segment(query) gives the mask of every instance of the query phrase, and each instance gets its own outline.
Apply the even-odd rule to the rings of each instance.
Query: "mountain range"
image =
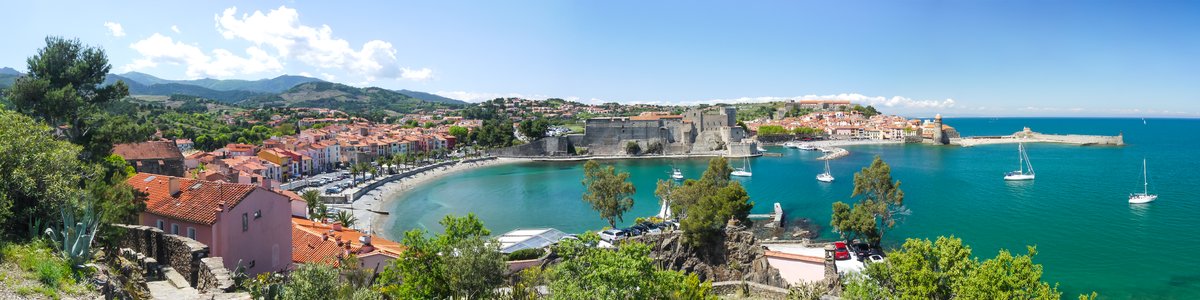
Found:
[[[463,101],[423,92],[403,89],[397,91],[374,87],[359,88],[304,76],[284,75],[269,79],[249,80],[220,80],[216,79],[170,80],[139,72],[129,72],[122,74],[109,74],[103,84],[112,84],[120,80],[128,86],[131,95],[156,95],[160,96],[185,95],[209,99],[228,104],[251,106],[282,106],[330,108],[351,111],[367,111],[375,109],[385,109],[400,113],[406,113],[414,109],[425,108],[457,107],[467,104]],[[10,86],[16,78],[24,74],[14,69],[5,67],[0,69],[0,88]]]

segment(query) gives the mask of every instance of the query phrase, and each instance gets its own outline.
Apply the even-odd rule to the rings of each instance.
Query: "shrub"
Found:
[[[634,141],[630,141],[626,143],[625,149],[627,154],[632,155],[636,155],[640,153],[641,152],[641,148],[639,144]]]
[[[534,259],[541,257],[545,252],[542,248],[531,248],[529,249],[524,249],[513,252],[508,254],[506,260],[509,261],[525,260]]]

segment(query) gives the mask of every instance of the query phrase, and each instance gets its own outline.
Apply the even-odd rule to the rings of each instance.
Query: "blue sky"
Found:
[[[90,2],[25,1],[3,4],[10,13],[0,20],[7,44],[0,48],[0,65],[24,70],[24,60],[42,46],[45,35],[77,37],[86,43],[106,48],[116,73],[134,70],[172,79],[211,77],[254,79],[297,73],[354,85],[426,91],[468,100],[482,100],[499,96],[558,97],[588,102],[690,103],[841,98],[875,105],[885,111],[913,115],[1058,116],[1200,116],[1200,3],[1183,1],[742,1],[502,1],[278,2],[170,1],[103,3]]]

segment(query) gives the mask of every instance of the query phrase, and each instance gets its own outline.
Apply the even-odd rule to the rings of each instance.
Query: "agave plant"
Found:
[[[351,213],[347,211],[343,210],[333,216],[333,219],[337,222],[341,223],[344,227],[350,228],[354,226],[357,222],[357,218]]]
[[[64,208],[59,211],[62,217],[62,230],[56,233],[53,229],[47,228],[45,233],[55,245],[60,253],[74,268],[82,268],[84,264],[91,260],[93,254],[92,245],[100,224],[101,216],[97,214],[93,202],[89,201],[83,209],[82,216],[78,216],[75,210],[68,208]]]

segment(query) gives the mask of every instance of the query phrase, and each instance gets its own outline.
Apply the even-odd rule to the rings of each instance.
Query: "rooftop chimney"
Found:
[[[168,182],[169,190],[169,194],[173,196],[177,195],[180,191],[179,184],[179,178],[173,177],[169,177]]]
[[[335,222],[332,226],[332,230],[337,231],[341,231],[342,229],[342,224],[339,222]]]
[[[364,235],[359,238],[360,243],[365,245],[367,244],[371,244],[371,236],[369,235]]]

